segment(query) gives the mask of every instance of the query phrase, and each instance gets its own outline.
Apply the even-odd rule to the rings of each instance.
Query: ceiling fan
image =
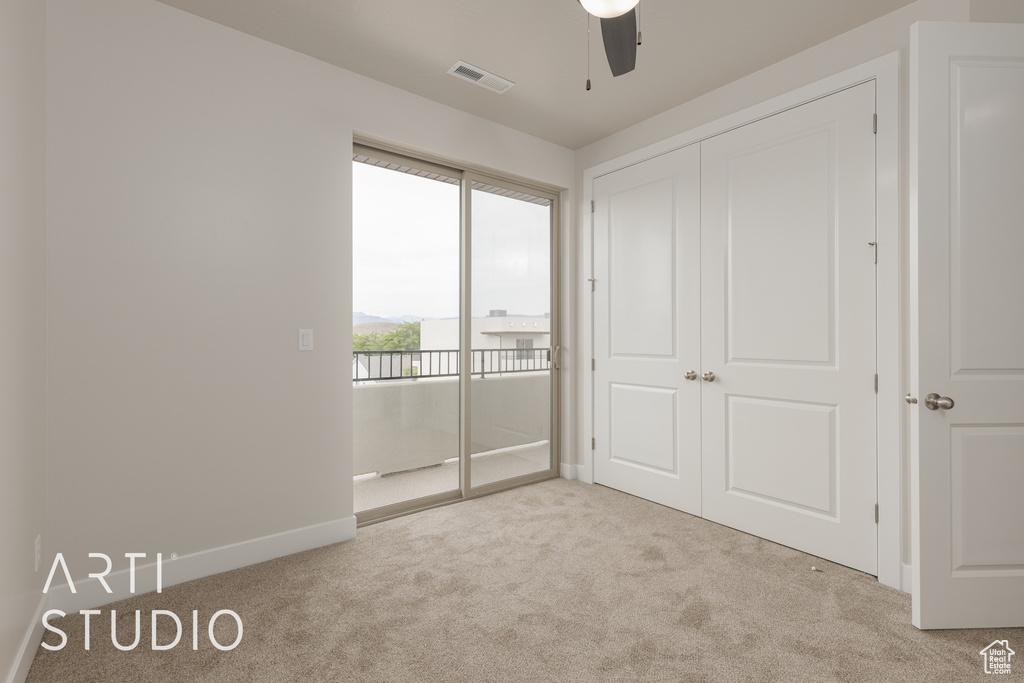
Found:
[[[601,29],[605,52],[613,78],[635,70],[637,47],[642,41],[641,35],[638,31],[638,22],[637,7],[639,0],[578,0],[585,10],[591,15],[599,18],[601,22]],[[590,90],[590,80],[588,76],[587,89]]]

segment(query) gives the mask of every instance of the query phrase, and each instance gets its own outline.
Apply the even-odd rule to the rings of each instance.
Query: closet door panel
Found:
[[[727,311],[726,357],[730,362],[820,364],[834,362],[835,286],[834,196],[831,128],[824,125],[754,149],[730,159],[728,171],[728,234]]]
[[[717,136],[702,143],[702,372],[716,375],[702,384],[702,508],[707,518],[873,574],[878,570],[874,506],[876,501],[874,252],[869,243],[875,240],[874,177],[874,84],[867,83]]]
[[[700,197],[699,146],[693,145],[595,179],[594,190],[594,467],[595,482],[694,514],[700,514],[700,383],[686,377],[687,371],[696,371],[699,360]]]

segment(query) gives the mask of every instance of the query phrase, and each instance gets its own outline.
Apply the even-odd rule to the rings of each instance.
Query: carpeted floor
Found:
[[[165,589],[111,605],[92,618],[91,651],[83,651],[83,618],[77,614],[54,622],[68,633],[69,644],[59,652],[39,650],[28,679],[30,683],[152,681],[293,683],[327,681],[465,682],[738,681],[910,681],[931,682],[987,680],[979,651],[998,637],[1024,654],[1024,629],[922,632],[910,625],[910,596],[881,586],[873,577],[602,487],[555,480],[359,529],[358,539]],[[224,653],[210,645],[205,623],[219,609],[234,609],[244,622],[244,637],[236,649]],[[169,651],[150,650],[150,610],[167,609],[181,616],[185,626],[181,644]],[[110,608],[117,609],[118,636],[123,644],[134,638],[134,610],[142,610],[142,644],[130,653],[116,650],[110,642]],[[217,620],[217,641],[230,645],[236,630],[231,618]],[[191,610],[200,610],[199,650],[192,651]],[[157,642],[167,643],[174,637],[173,621],[163,617]],[[1014,673],[999,680],[1024,680],[1024,662],[1013,661]],[[51,632],[45,642],[59,642]]]

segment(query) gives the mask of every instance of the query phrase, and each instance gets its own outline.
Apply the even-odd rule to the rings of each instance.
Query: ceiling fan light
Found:
[[[631,10],[638,4],[639,0],[579,0],[586,11],[592,15],[601,18],[611,18],[619,16]]]

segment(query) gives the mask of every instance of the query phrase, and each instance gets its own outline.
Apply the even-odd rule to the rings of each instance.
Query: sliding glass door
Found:
[[[401,161],[366,149],[353,164],[353,308],[354,500],[356,513],[460,490],[460,403],[458,333],[460,322],[460,211],[461,173],[424,164],[411,167]],[[433,339],[430,352],[423,352],[423,337]]]
[[[510,184],[473,179],[470,183],[472,227],[471,292],[471,351],[474,369],[471,386],[471,477],[474,488],[552,469],[552,354],[555,350],[552,339],[551,254],[552,201]]]
[[[557,261],[557,195],[504,180],[358,144],[353,155],[353,366],[355,509],[361,524],[555,475],[557,460],[557,370],[558,352],[557,279],[552,267]]]

